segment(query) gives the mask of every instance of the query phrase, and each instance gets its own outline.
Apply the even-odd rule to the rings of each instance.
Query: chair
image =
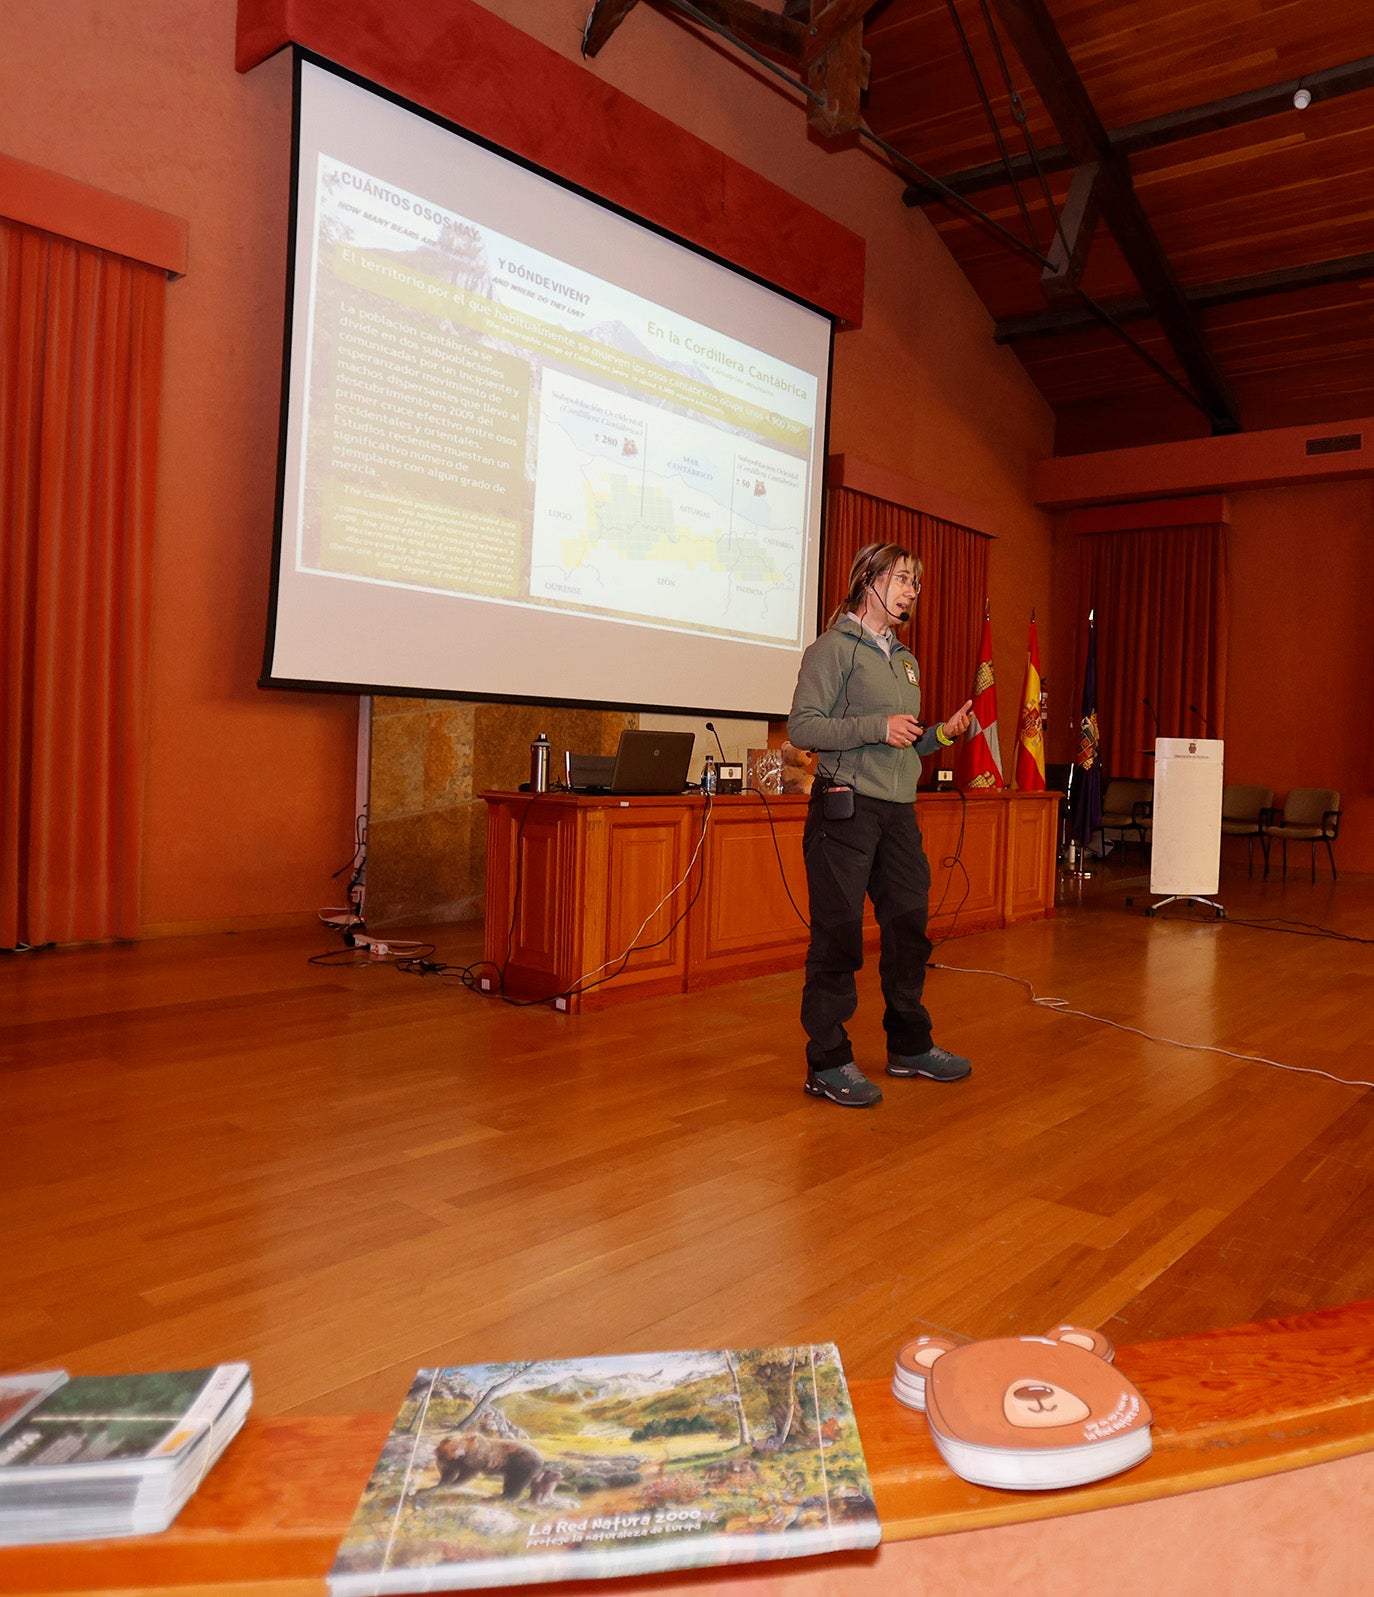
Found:
[[[1268,861],[1268,841],[1261,825],[1261,815],[1267,811],[1272,811],[1274,795],[1272,789],[1255,785],[1229,784],[1223,788],[1222,801],[1221,832],[1223,836],[1244,837],[1247,841],[1248,874],[1253,875],[1253,849],[1256,839],[1260,841],[1267,871]]]
[[[1286,846],[1289,839],[1309,842],[1311,850],[1311,874],[1315,883],[1316,842],[1323,841],[1326,847],[1331,865],[1333,880],[1337,879],[1332,844],[1338,835],[1340,819],[1340,793],[1334,790],[1297,788],[1290,791],[1283,806],[1281,821],[1276,820],[1277,810],[1265,810],[1260,822],[1266,857],[1264,876],[1268,878],[1268,843],[1275,837],[1280,838],[1283,854],[1283,872],[1286,879]]]
[[[1124,849],[1127,833],[1133,833],[1141,851],[1142,863],[1145,858],[1152,830],[1153,782],[1146,780],[1117,778],[1108,781],[1103,793],[1101,827],[1104,840],[1109,831],[1117,833]]]

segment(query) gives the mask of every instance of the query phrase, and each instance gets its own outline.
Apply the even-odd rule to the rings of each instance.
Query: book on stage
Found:
[[[881,1539],[862,1448],[837,1349],[829,1344],[733,1351],[686,1352],[498,1363],[418,1372],[340,1549],[329,1583],[334,1597],[540,1582],[746,1562],[873,1546]]]

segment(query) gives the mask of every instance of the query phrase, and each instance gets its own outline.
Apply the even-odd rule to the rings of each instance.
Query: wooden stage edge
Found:
[[[878,1551],[623,1579],[557,1583],[536,1589],[552,1592],[721,1591],[822,1594],[930,1589],[932,1537],[1013,1526],[1052,1532],[1051,1522],[1098,1509],[1091,1540],[1100,1553],[1111,1545],[1114,1511],[1219,1487],[1205,1505],[1207,1534],[1236,1544],[1212,1550],[1237,1559],[1257,1556],[1271,1511],[1228,1490],[1264,1478],[1374,1452],[1374,1299],[1321,1312],[1118,1349],[1116,1363],[1143,1393],[1155,1413],[1153,1455],[1127,1473],[1086,1487],[1056,1492],[1000,1492],[967,1484],[947,1470],[930,1439],[924,1417],[895,1403],[884,1380],[855,1381],[853,1393],[885,1539]],[[175,1524],[159,1537],[0,1550],[0,1591],[16,1594],[164,1593],[174,1597],[321,1597],[337,1547],[392,1421],[390,1413],[252,1418]],[[1331,1540],[1320,1505],[1333,1498],[1331,1517],[1346,1533],[1348,1557],[1363,1557],[1372,1532],[1357,1529],[1359,1510],[1342,1491],[1319,1471],[1292,1486],[1294,1518],[1313,1514],[1313,1538]],[[1141,1543],[1141,1524],[1118,1519],[1115,1526],[1151,1569],[1160,1550]]]

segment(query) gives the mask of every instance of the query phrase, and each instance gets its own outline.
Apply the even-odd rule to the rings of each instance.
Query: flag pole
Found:
[[[1090,877],[1092,873],[1083,864],[1084,853],[1101,822],[1101,787],[1100,742],[1097,718],[1097,695],[1095,629],[1095,606],[1089,611],[1089,626],[1080,714],[1076,730],[1076,747],[1073,803],[1071,807],[1073,840],[1077,847],[1070,848],[1069,873],[1080,879]]]

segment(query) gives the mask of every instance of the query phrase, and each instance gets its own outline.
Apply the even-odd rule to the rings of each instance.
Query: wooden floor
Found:
[[[878,1110],[845,1111],[802,1095],[797,973],[576,1017],[519,1008],[389,968],[313,968],[306,956],[331,945],[320,931],[194,938],[10,956],[0,959],[0,1080],[4,1101],[0,1369],[57,1366],[90,1372],[251,1360],[260,1415],[395,1408],[417,1366],[511,1358],[835,1339],[851,1376],[882,1377],[898,1343],[925,1329],[978,1337],[1078,1320],[1129,1343],[1336,1304],[1374,1294],[1374,1094],[1366,1088],[1174,1046],[1032,1005],[1024,987],[970,969],[1007,971],[1097,1017],[1359,1081],[1374,1081],[1374,948],[1258,929],[1240,920],[1277,915],[1365,937],[1374,934],[1374,878],[1248,883],[1243,868],[1222,878],[1229,922],[1184,910],[1146,919],[1144,877],[1105,876],[1071,888],[1059,919],[945,943],[927,989],[940,1040],[975,1058],[968,1083],[889,1082]],[[855,1037],[864,1059],[881,1057],[876,975],[865,971]],[[440,930],[439,957],[458,963],[481,957],[474,928]]]

